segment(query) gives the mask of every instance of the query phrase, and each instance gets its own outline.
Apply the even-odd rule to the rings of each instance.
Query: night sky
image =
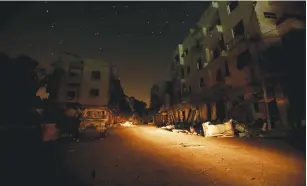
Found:
[[[60,51],[65,51],[87,57],[102,58],[118,66],[120,77],[125,93],[130,96],[134,96],[138,99],[148,102],[150,89],[153,83],[159,83],[168,78],[168,74],[173,52],[177,44],[182,43],[190,28],[195,27],[197,22],[209,3],[207,2],[34,2],[30,3],[20,2],[0,2],[0,50],[13,57],[21,54],[25,54],[37,60],[42,66],[46,67],[59,56]]]

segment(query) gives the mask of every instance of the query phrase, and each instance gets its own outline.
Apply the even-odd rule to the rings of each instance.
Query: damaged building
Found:
[[[168,109],[170,122],[209,121],[220,123],[230,118],[243,123],[251,123],[258,119],[267,120],[268,129],[289,129],[293,127],[293,118],[290,117],[292,105],[300,103],[293,98],[293,94],[285,84],[284,79],[288,77],[280,70],[274,70],[278,65],[270,55],[272,48],[285,46],[292,32],[305,33],[305,10],[296,2],[254,1],[213,1],[203,14],[197,24],[196,28],[191,29],[181,45],[180,43],[176,48],[171,65],[171,74],[173,90],[172,98],[173,102],[172,107]],[[305,58],[291,57],[302,66],[305,62]],[[282,58],[292,59],[289,55]],[[302,41],[303,47],[306,41]],[[284,63],[289,65],[290,61]],[[277,52],[275,56],[281,54]]]
[[[62,73],[59,85],[57,89],[56,95],[54,99],[58,102],[63,103],[77,103],[86,106],[108,106],[115,109],[119,109],[121,107],[128,107],[128,105],[125,105],[125,95],[123,92],[118,75],[118,69],[113,65],[101,59],[84,58],[78,55],[66,52],[62,52],[58,60],[54,63],[55,69],[61,69],[63,73]]]

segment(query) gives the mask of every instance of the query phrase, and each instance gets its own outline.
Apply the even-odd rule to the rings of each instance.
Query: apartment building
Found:
[[[199,20],[195,29],[191,29],[189,34],[184,41],[182,45],[181,55],[184,62],[180,67],[185,74],[181,81],[181,91],[186,100],[201,111],[203,120],[223,120],[230,117],[234,117],[239,120],[246,122],[250,122],[258,118],[266,118],[267,110],[271,111],[270,115],[273,115],[278,118],[274,125],[275,128],[284,128],[288,127],[288,121],[287,112],[288,104],[285,96],[281,89],[280,82],[271,74],[263,68],[263,60],[262,52],[271,46],[281,43],[283,35],[293,29],[305,29],[305,22],[300,19],[301,15],[305,15],[304,10],[292,2],[259,1],[255,2],[251,1],[219,1],[211,3]],[[275,100],[275,103],[263,104],[266,97],[268,101]]]
[[[83,58],[77,55],[72,54],[65,52],[63,52],[59,59],[61,66],[64,70],[65,74],[61,81],[61,85],[58,94],[58,102],[77,102],[83,105],[96,106],[103,106],[108,104],[110,97],[111,76],[117,76],[116,69],[110,64],[100,59]]]

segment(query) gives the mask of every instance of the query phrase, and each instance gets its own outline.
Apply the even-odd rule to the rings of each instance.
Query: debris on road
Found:
[[[136,126],[132,123],[134,122],[129,121],[127,121],[120,124],[120,125],[124,127],[131,127]]]
[[[202,124],[202,126],[203,132],[205,137],[219,137],[217,138],[232,137],[246,138],[257,137],[286,137],[290,134],[289,130],[263,130],[263,127],[256,127],[252,124],[247,125],[239,122],[232,119],[228,121],[223,123],[218,123],[218,124],[208,121]],[[189,129],[182,123],[178,124],[172,124],[161,127],[160,128],[165,130],[170,131],[177,133],[193,135],[202,135],[196,131],[191,125],[190,129]]]
[[[232,124],[232,120],[229,121],[223,124],[217,124],[215,125],[209,122],[206,122],[202,124],[205,137],[209,137],[224,136],[229,136],[233,137],[234,135],[234,130]]]

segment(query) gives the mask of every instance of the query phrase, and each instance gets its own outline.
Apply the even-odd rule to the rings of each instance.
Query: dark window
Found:
[[[202,46],[200,41],[198,39],[196,42],[196,48],[201,48]]]
[[[229,69],[228,62],[226,59],[225,64],[225,75],[226,77],[230,76],[230,70]]]
[[[92,71],[91,75],[91,79],[94,80],[100,80],[100,71]]]
[[[204,80],[201,76],[199,84],[200,87],[204,87]]]
[[[181,78],[185,78],[184,68],[182,66],[181,69],[181,74],[180,72]]]
[[[222,71],[221,69],[218,69],[216,75],[216,81],[222,81],[223,78]]]
[[[90,89],[90,93],[89,91],[90,97],[98,97],[99,95],[99,89]]]
[[[201,58],[200,57],[197,61],[197,69],[202,69],[203,67],[203,63]]]
[[[209,32],[213,30],[215,28],[213,27],[215,26],[211,25],[207,27],[207,31]]]
[[[174,58],[175,61],[178,62],[179,62],[179,54],[177,54]]]
[[[192,89],[191,91],[191,86],[189,86],[189,91],[188,89],[189,93],[191,93]]]
[[[182,93],[186,93],[187,89],[186,91],[186,86],[184,85],[182,85]]]
[[[190,73],[190,66],[188,66],[187,69],[187,75],[191,74]]]
[[[219,57],[220,53],[220,51],[217,47],[213,52],[213,60]]]
[[[80,85],[80,83],[68,83],[68,87],[79,87]]]
[[[237,69],[241,70],[250,64],[251,59],[251,55],[249,51],[250,50],[247,50],[245,51],[238,56],[237,61]]]
[[[259,105],[260,104],[256,102],[253,104],[255,112],[257,112],[257,114],[260,110]]]
[[[221,25],[221,21],[219,15],[217,19],[216,25]]]
[[[233,30],[234,37],[241,36],[239,35],[244,35],[244,25],[242,19],[233,29]]]
[[[229,6],[229,10],[230,12],[229,13],[233,11],[238,5],[238,1],[229,1],[228,6]]]
[[[69,91],[68,90],[67,95],[68,100],[73,100],[75,98],[76,94],[76,92],[74,91]]]
[[[225,41],[224,43],[223,35],[218,41],[218,45],[220,50],[223,51],[221,50],[226,50]]]
[[[186,47],[185,54],[186,55],[188,55],[189,51],[188,47],[187,49]]]
[[[276,19],[277,18],[276,13],[267,12],[263,12],[265,18]]]

